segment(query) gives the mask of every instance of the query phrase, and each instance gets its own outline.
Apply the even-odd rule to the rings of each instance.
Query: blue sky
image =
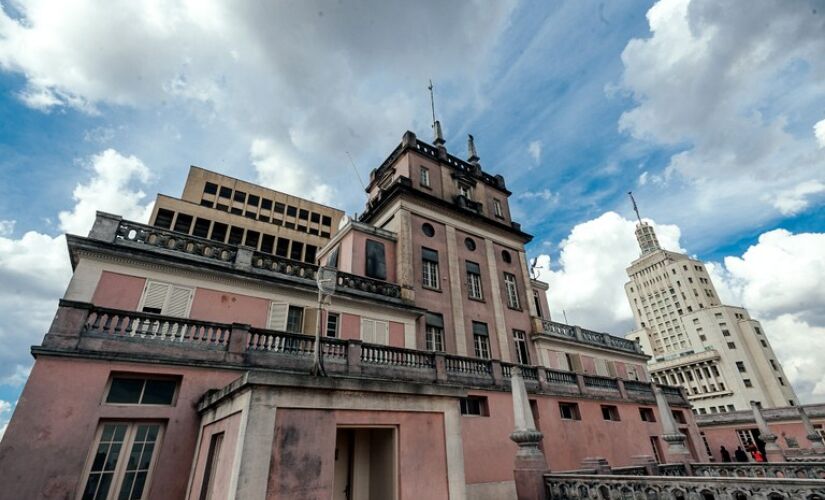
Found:
[[[134,1],[107,10],[83,0],[74,5],[0,1],[0,215],[0,279],[7,284],[0,301],[0,400],[14,404],[31,361],[27,346],[39,342],[68,276],[63,231],[84,232],[93,207],[140,217],[157,192],[178,194],[191,163],[359,212],[365,200],[345,154],[351,153],[363,178],[394,148],[407,128],[430,140],[428,78],[435,81],[437,115],[444,125],[449,151],[464,156],[467,133],[474,135],[484,169],[506,177],[515,216],[535,238],[527,250],[542,262],[555,314],[564,309],[576,322],[622,334],[633,328],[623,291],[624,269],[636,255],[627,190],[635,191],[643,214],[659,225],[664,243],[715,263],[719,292],[763,319],[791,378],[808,399],[825,395],[825,373],[797,344],[801,338],[825,344],[825,311],[820,280],[825,278],[825,87],[824,2],[819,0],[734,2],[721,6],[706,0],[664,0],[660,2],[464,2],[436,3],[307,2],[262,6],[252,3],[170,2],[163,9]],[[45,271],[20,267],[48,261]],[[784,300],[764,291],[780,287]],[[24,299],[37,313],[21,313]]]

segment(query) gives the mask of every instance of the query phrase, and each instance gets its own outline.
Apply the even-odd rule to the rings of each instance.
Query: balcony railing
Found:
[[[121,219],[111,219],[112,224],[116,224],[112,243],[125,245],[134,248],[146,248],[169,254],[177,254],[226,266],[270,277],[274,276],[300,279],[305,285],[315,287],[314,282],[318,268],[315,264],[298,261],[254,250],[250,248],[230,245],[202,238]],[[396,284],[343,272],[339,272],[337,286],[343,293],[352,292],[357,294],[366,293],[398,301],[401,297],[401,287]],[[98,218],[112,217],[104,214],[98,214]]]
[[[608,334],[585,329],[578,327],[556,322],[549,320],[541,320],[542,329],[542,333],[553,336],[561,337],[592,345],[594,345],[641,354],[641,348],[637,343],[626,339]]]
[[[44,352],[67,351],[110,353],[125,359],[131,356],[149,358],[156,362],[215,364],[222,367],[231,366],[243,369],[271,369],[295,373],[307,373],[311,367],[315,336],[256,328],[240,324],[225,324],[139,312],[97,307],[90,304],[62,300],[52,326],[41,347],[33,348]],[[412,381],[427,384],[450,384],[465,387],[496,387],[505,390],[515,369],[519,369],[531,392],[571,395],[579,394],[620,399],[630,397],[620,390],[621,382],[617,379],[580,374],[533,366],[512,364],[497,360],[473,358],[444,353],[365,343],[361,341],[322,337],[321,346],[327,374],[352,377],[363,376],[376,379]],[[685,398],[670,396],[669,401],[684,406],[688,405]],[[652,390],[648,389],[647,394],[630,398],[652,400]]]

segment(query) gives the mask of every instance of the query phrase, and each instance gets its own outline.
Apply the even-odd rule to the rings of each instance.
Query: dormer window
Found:
[[[423,187],[430,187],[430,180],[429,169],[425,168],[427,167],[422,167],[424,166],[420,167],[420,185]]]
[[[501,203],[499,199],[494,199],[493,201],[494,215],[499,218],[503,218],[504,217]]]

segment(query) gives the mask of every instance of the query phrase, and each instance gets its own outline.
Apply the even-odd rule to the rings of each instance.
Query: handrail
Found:
[[[231,332],[231,326],[222,324],[143,312],[121,310],[98,307],[94,307],[90,311],[83,328],[88,332],[99,334],[116,336],[133,337],[221,346],[225,347],[228,344]]]
[[[390,346],[364,343],[361,349],[361,361],[370,364],[386,365],[402,367],[424,368],[431,369],[435,366],[434,356],[432,352],[421,351]]]

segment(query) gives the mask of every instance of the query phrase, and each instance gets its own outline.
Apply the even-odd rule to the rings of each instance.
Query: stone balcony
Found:
[[[298,374],[309,374],[312,364],[314,336],[254,328],[241,324],[224,324],[131,311],[102,308],[86,303],[62,300],[52,325],[41,346],[33,347],[33,355],[43,354],[195,365],[238,370],[269,370]],[[611,400],[624,400],[653,405],[655,400],[651,384],[634,381],[554,370],[539,366],[516,365],[496,360],[463,357],[445,353],[410,349],[323,337],[321,347],[325,369],[329,376],[443,385],[466,389],[509,390],[509,381],[514,369],[520,369],[528,389],[531,393]],[[690,406],[678,387],[662,386],[667,399],[673,405],[685,407]]]
[[[260,279],[305,287],[313,291],[317,289],[315,279],[319,266],[257,251],[248,247],[231,245],[126,220],[114,215],[98,212],[96,220],[88,238],[67,235],[70,250],[92,246],[99,242],[115,246],[121,252],[138,252],[143,256],[153,256],[158,259],[174,259],[190,265],[203,265],[219,270],[249,275]],[[393,304],[413,306],[401,299],[401,289],[397,284],[338,271],[338,294],[374,299]]]
[[[642,351],[641,346],[636,342],[605,333],[585,329],[580,327],[534,317],[534,337],[546,337],[564,340],[613,350],[617,350],[642,356],[647,357]]]

